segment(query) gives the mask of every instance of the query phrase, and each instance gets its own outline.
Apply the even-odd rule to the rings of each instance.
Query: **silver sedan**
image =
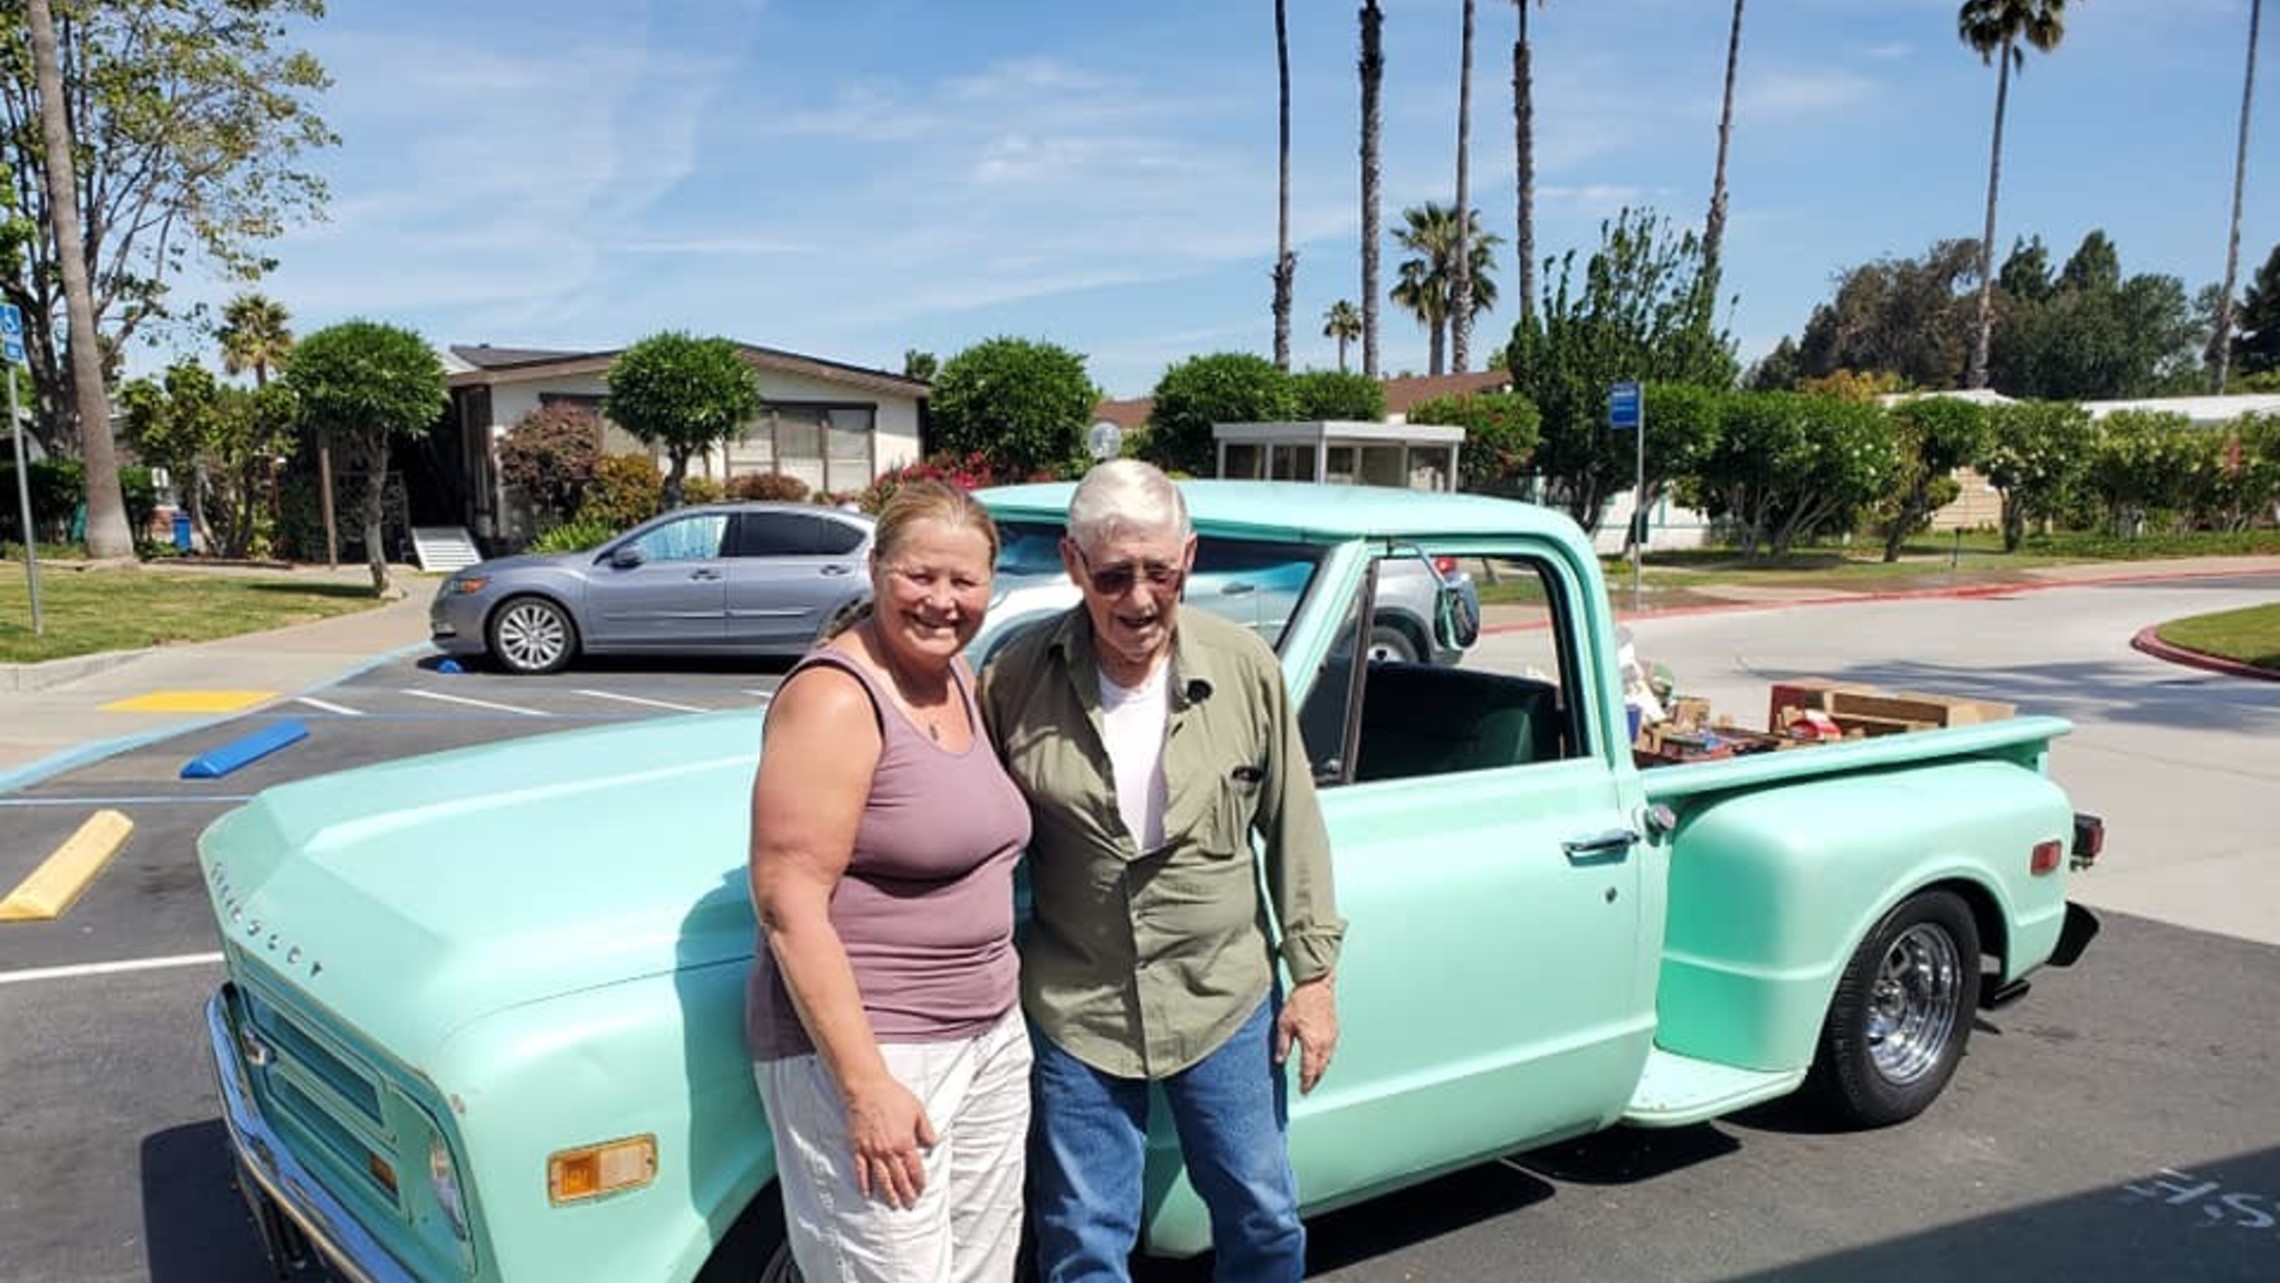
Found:
[[[806,504],[734,503],[677,508],[586,552],[497,558],[455,572],[443,582],[430,608],[432,641],[449,656],[486,656],[507,671],[528,674],[556,672],[581,654],[781,655],[802,653],[838,619],[868,599],[872,520],[868,515]]]

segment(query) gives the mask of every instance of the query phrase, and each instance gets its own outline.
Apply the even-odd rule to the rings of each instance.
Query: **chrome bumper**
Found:
[[[206,1005],[206,1021],[225,1121],[240,1174],[258,1189],[247,1191],[287,1218],[336,1275],[350,1283],[417,1283],[416,1277],[355,1220],[346,1208],[286,1149],[260,1112],[241,1058],[230,986],[225,984]]]

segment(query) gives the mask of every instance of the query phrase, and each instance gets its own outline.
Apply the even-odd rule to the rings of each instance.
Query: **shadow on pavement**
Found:
[[[257,1229],[236,1187],[223,1124],[217,1119],[152,1133],[141,1142],[140,1169],[144,1240],[151,1283],[216,1283],[275,1278],[264,1258]],[[322,1283],[326,1274],[315,1268],[286,1273],[288,1283]]]

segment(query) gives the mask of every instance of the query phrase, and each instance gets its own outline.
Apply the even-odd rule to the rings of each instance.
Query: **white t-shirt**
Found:
[[[1114,682],[1103,672],[1097,672],[1103,737],[1114,771],[1119,813],[1143,853],[1160,847],[1164,840],[1163,820],[1167,795],[1162,765],[1169,709],[1168,692],[1169,662],[1160,662],[1140,686],[1127,688]]]

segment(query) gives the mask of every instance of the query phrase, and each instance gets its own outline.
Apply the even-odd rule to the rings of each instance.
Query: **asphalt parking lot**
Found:
[[[1620,1131],[1475,1168],[1314,1221],[1314,1278],[1342,1280],[1917,1280],[1929,1276],[2028,1280],[2149,1279],[2244,1283],[2280,1278],[2280,1021],[2280,947],[2109,911],[2106,930],[2077,969],[2046,972],[2025,1002],[1983,1017],[1956,1083],[1924,1118],[1870,1134],[1831,1135],[1790,1105],[1669,1132]],[[0,883],[10,883],[99,805],[127,812],[137,825],[125,849],[65,917],[0,929],[0,1282],[79,1279],[219,1283],[268,1278],[249,1219],[233,1191],[197,1012],[220,975],[192,850],[199,828],[269,783],[413,753],[624,720],[755,708],[774,690],[781,666],[586,667],[543,680],[438,671],[432,662],[386,664],[311,697],[64,773],[0,799]],[[177,779],[188,757],[283,716],[303,720],[309,739],[217,781]],[[1208,1277],[1188,1263],[1147,1269],[1159,1281]],[[2262,724],[2252,718],[2226,731],[2251,742]],[[1482,983],[1558,983],[1543,976]]]

